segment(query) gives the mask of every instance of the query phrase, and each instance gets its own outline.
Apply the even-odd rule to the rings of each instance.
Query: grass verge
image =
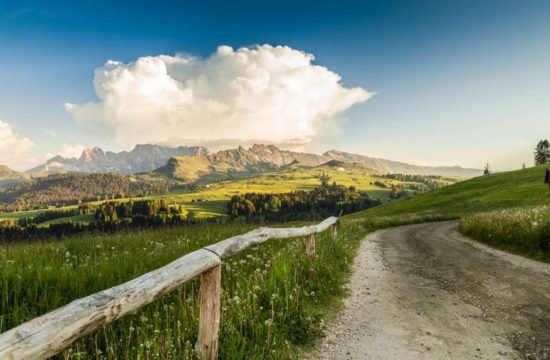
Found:
[[[543,206],[531,208],[515,208],[471,215],[463,217],[460,224],[460,229],[462,233],[468,236],[486,244],[510,252],[519,254],[550,263],[550,206]]]
[[[270,242],[225,261],[222,267],[222,311],[220,357],[224,359],[290,359],[296,357],[298,347],[310,344],[323,331],[325,314],[344,294],[343,286],[349,277],[353,260],[359,244],[366,231],[361,223],[347,222],[334,241],[328,231],[318,237],[316,258],[306,256],[302,238]],[[112,234],[91,234],[59,242],[7,245],[0,249],[0,332],[6,330],[76,299],[122,283],[163,265],[189,252],[231,236],[251,230],[253,225],[212,225]],[[199,302],[198,292],[199,282],[195,279],[175,293],[157,301],[138,312],[112,324],[101,331],[83,338],[58,357],[65,359],[190,359],[195,358],[194,349],[197,334]]]

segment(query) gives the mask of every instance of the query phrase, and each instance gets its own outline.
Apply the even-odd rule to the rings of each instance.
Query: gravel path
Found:
[[[318,359],[550,359],[550,266],[493,249],[467,239],[459,234],[457,221],[404,226],[371,233],[363,242],[355,263],[355,270],[349,285],[350,295],[345,301],[345,308],[333,324],[329,324],[327,334],[313,358]]]

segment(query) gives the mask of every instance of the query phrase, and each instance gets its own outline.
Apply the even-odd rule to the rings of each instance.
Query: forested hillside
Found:
[[[32,182],[20,184],[12,188],[0,193],[0,211],[19,211],[45,208],[49,206],[62,206],[76,204],[80,201],[90,201],[131,196],[135,197],[158,193],[166,192],[170,190],[171,185],[170,181],[163,179],[157,179],[153,181],[144,181],[117,174],[83,174],[74,173],[70,174],[55,174],[36,179]]]

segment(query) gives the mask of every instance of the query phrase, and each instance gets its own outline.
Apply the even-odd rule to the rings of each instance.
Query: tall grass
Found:
[[[220,341],[220,358],[225,359],[288,359],[296,357],[297,347],[310,343],[323,331],[325,311],[343,295],[343,285],[348,277],[356,250],[365,230],[360,224],[346,222],[335,241],[327,232],[319,236],[317,243],[317,257],[309,258],[305,253],[303,241],[299,239],[272,241],[225,261],[222,266],[222,311]],[[81,237],[53,243],[19,244],[1,247],[0,255],[0,331],[4,331],[83,296],[117,285],[163,265],[189,252],[231,236],[251,230],[251,225],[199,225],[191,227],[113,234],[88,234]],[[159,300],[139,311],[108,326],[103,330],[82,339],[57,357],[67,359],[192,359],[198,330],[198,280],[193,280],[174,293]]]
[[[461,232],[466,235],[492,246],[540,260],[550,262],[550,206],[540,206],[542,207],[508,209],[466,216],[461,220],[460,227]]]

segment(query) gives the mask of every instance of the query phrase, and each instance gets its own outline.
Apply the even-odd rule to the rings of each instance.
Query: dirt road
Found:
[[[355,269],[350,285],[350,297],[345,300],[345,308],[336,321],[328,326],[328,332],[315,358],[326,359],[550,359],[550,266],[492,249],[462,237],[458,232],[458,222],[446,222],[405,226],[376,232],[368,236],[363,243],[355,264]]]

